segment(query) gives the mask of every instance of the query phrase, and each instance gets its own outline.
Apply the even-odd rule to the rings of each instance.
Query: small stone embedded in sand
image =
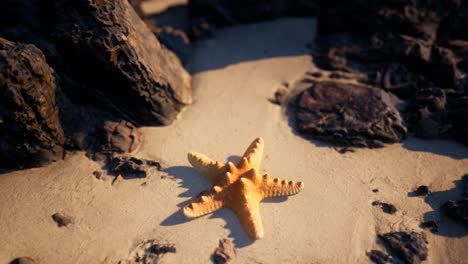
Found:
[[[392,261],[391,256],[390,256],[379,250],[372,250],[369,252],[367,252],[367,255],[372,262],[376,264],[379,264],[392,263]]]
[[[375,188],[376,189],[372,189],[372,192],[376,193],[379,192],[379,189]]]
[[[389,232],[378,236],[391,251],[395,257],[397,257],[406,264],[418,264],[427,259],[428,255],[428,251],[426,238],[423,233],[411,232]]]
[[[424,196],[428,194],[429,194],[429,190],[428,186],[422,185],[420,186],[415,190],[415,194],[419,196]]]
[[[97,179],[101,179],[102,175],[103,177],[103,172],[99,170],[95,170],[97,171],[93,171],[93,176]]]
[[[54,221],[55,221],[58,227],[68,226],[69,224],[73,223],[73,219],[69,216],[61,213],[56,213],[52,215],[53,222]]]
[[[121,154],[126,153],[132,153],[137,150],[141,143],[141,135],[133,124],[129,122],[124,120],[120,120],[119,122],[109,121],[105,121],[103,125],[98,128],[98,134],[102,143],[101,152],[106,153],[117,153]]]
[[[191,203],[183,208],[184,215],[189,218],[193,218],[213,212],[224,207],[233,210],[248,236],[252,239],[258,239],[262,238],[264,234],[263,225],[259,210],[260,201],[265,198],[294,195],[300,192],[305,187],[303,182],[281,180],[277,178],[273,178],[267,174],[262,176],[258,172],[263,153],[264,145],[262,138],[257,138],[251,143],[238,163],[236,167],[231,161],[224,165],[201,154],[192,152],[188,153],[188,158],[193,167],[201,174],[207,177],[211,182],[213,186],[208,193],[200,196],[196,201]]]
[[[233,263],[236,257],[236,251],[233,244],[231,240],[227,239],[221,239],[219,242],[219,246],[216,248],[214,253],[213,254],[213,259],[215,264],[224,264]]]
[[[29,257],[20,257],[15,259],[8,263],[11,264],[33,264],[38,263],[31,258]]]
[[[431,220],[430,221],[426,221],[421,223],[421,227],[424,228],[426,228],[431,230],[431,232],[436,233],[438,232],[438,226],[436,222]]]
[[[463,224],[468,227],[468,198],[464,198],[464,199],[458,201],[450,200],[444,203],[441,208],[441,212],[449,217],[455,221]]]
[[[270,102],[274,104],[280,105],[284,105],[285,104],[287,100],[288,90],[285,88],[278,88],[275,93],[274,92],[273,98],[269,99]]]
[[[402,118],[395,107],[398,99],[382,90],[362,85],[328,81],[311,81],[310,87],[299,94],[295,100],[296,107],[295,111],[296,123],[299,132],[303,134],[309,134],[316,138],[333,142],[339,145],[347,145],[361,147],[383,147],[385,143],[393,143],[402,141],[406,137],[407,131]]]
[[[371,205],[376,206],[380,206],[383,212],[387,213],[388,214],[393,214],[397,212],[397,210],[395,206],[391,204],[378,201],[375,201],[371,203],[373,204]]]
[[[150,160],[140,159],[134,157],[126,156],[117,156],[113,157],[110,163],[110,171],[114,173],[122,175],[124,177],[144,177],[148,176],[148,174],[152,169],[161,170],[161,164],[158,162]]]
[[[175,245],[171,244],[164,244],[160,243],[155,240],[148,240],[140,243],[132,250],[127,259],[123,260],[118,263],[123,264],[148,264],[159,263],[162,256],[168,253],[176,253],[176,249]]]

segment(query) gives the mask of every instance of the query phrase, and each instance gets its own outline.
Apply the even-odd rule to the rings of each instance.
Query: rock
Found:
[[[98,135],[99,135],[101,142],[101,152],[110,154],[115,153],[121,154],[128,153],[132,153],[136,151],[141,144],[141,135],[138,131],[134,125],[127,121],[123,120],[118,122],[112,121],[105,121],[99,129]]]
[[[27,257],[20,257],[15,259],[8,263],[11,264],[31,264],[38,263],[31,258]]]
[[[428,186],[423,185],[419,186],[415,191],[415,194],[419,196],[424,196],[429,194],[429,190]]]
[[[60,227],[65,227],[72,223],[73,223],[73,219],[69,216],[65,215],[61,213],[56,213],[52,215],[52,218],[55,223],[56,221],[57,226]]]
[[[121,264],[135,264],[139,263],[146,264],[155,263],[159,263],[161,257],[168,253],[176,253],[176,249],[175,245],[169,244],[161,244],[154,240],[148,240],[140,243],[133,249],[127,259],[119,262]]]
[[[99,180],[102,178],[103,174],[103,172],[99,170],[95,170],[97,171],[93,171],[93,173],[92,173],[95,178]]]
[[[389,214],[394,214],[398,211],[397,210],[395,206],[391,204],[378,201],[375,201],[371,204],[374,206],[380,206],[383,212]]]
[[[195,20],[197,19],[204,18],[208,22],[218,26],[227,26],[240,23],[246,23],[277,18],[285,16],[313,16],[317,11],[317,0],[279,0],[263,1],[241,0],[234,1],[226,0],[191,0],[189,3],[189,13],[191,18]]]
[[[146,177],[151,170],[154,169],[161,170],[161,166],[159,162],[149,160],[134,158],[136,157],[121,156],[117,156],[112,158],[109,170],[117,175],[121,175],[125,177]]]
[[[441,208],[441,212],[445,215],[446,215],[450,218],[468,227],[468,198],[464,198],[464,199],[458,201],[450,200],[444,203]]]
[[[372,262],[376,264],[379,264],[392,263],[391,261],[391,257],[379,250],[372,250],[369,252],[367,252],[367,255]]]
[[[111,111],[115,114],[137,124],[152,125],[168,125],[175,119],[178,113],[183,107],[191,102],[190,76],[182,67],[177,57],[171,52],[163,47],[143,21],[141,20],[127,1],[58,1],[54,2],[56,14],[56,26],[53,36],[58,49],[65,62],[74,62],[63,65],[63,72],[69,78],[75,81],[75,85],[68,85],[64,91],[77,101],[89,103]]]
[[[450,131],[454,138],[466,145],[468,145],[468,96],[458,96],[449,100],[448,115],[448,119],[452,126]]]
[[[236,251],[233,244],[231,240],[227,239],[222,239],[219,241],[219,245],[215,250],[213,257],[214,263],[217,264],[233,263],[235,261],[236,255]]]
[[[312,82],[311,87],[305,90],[299,94],[296,100],[296,104],[297,108],[295,114],[298,131],[303,134],[310,134],[318,138],[334,142],[338,144],[349,145],[361,147],[382,147],[384,143],[390,143],[399,142],[406,136],[407,130],[398,111],[395,109],[392,96],[381,90],[355,84],[324,81],[325,82]]]
[[[425,237],[423,234],[415,232],[389,232],[379,236],[379,237],[391,251],[392,253],[402,261],[407,264],[418,264],[427,259],[428,253],[427,242]]]
[[[0,167],[36,167],[61,159],[63,155],[63,144],[65,140],[64,133],[59,121],[59,113],[56,103],[56,85],[53,69],[46,63],[43,53],[33,45],[11,42],[5,39],[0,38],[0,91],[2,95],[0,99]]]
[[[432,221],[426,221],[421,223],[421,227],[424,228],[430,229],[432,231],[430,232],[437,233],[438,231],[438,226],[436,222],[431,220]]]
[[[468,174],[465,174],[462,179],[463,191],[463,196],[466,198],[468,198]]]

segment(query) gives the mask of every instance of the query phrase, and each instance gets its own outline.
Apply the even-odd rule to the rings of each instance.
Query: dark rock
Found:
[[[466,198],[468,198],[468,174],[465,174],[462,179],[463,189],[463,196]]]
[[[372,262],[376,264],[380,264],[391,263],[391,257],[379,250],[372,250],[369,252],[367,252],[367,255]]]
[[[236,251],[233,244],[231,240],[227,239],[221,239],[219,242],[219,246],[216,248],[214,253],[213,254],[213,259],[215,264],[218,264],[233,263],[236,257]]]
[[[377,189],[372,189],[372,192],[376,193],[379,192],[379,189],[375,188]]]
[[[436,233],[438,232],[438,226],[436,222],[434,221],[424,221],[426,222],[422,222],[421,225],[422,228],[427,228],[431,230],[431,232]]]
[[[26,257],[20,257],[15,259],[8,263],[11,264],[33,264],[37,262],[32,259],[33,258]]]
[[[465,225],[468,226],[468,198],[464,198],[464,199],[457,201],[450,200],[444,203],[441,208],[441,212],[445,215],[456,221]]]
[[[203,18],[209,23],[219,26],[227,26],[240,23],[246,23],[288,16],[313,16],[317,11],[317,0],[274,0],[264,1],[242,0],[233,1],[231,0],[189,0],[189,14],[192,19],[198,19]]]
[[[16,43],[0,38],[0,151],[0,167],[31,167],[40,166],[61,159],[63,155],[63,144],[65,140],[63,131],[59,121],[58,109],[56,103],[56,86],[53,69],[46,63],[43,53],[33,45]]]
[[[109,170],[117,175],[121,175],[125,177],[146,177],[151,169],[161,170],[161,166],[159,162],[149,160],[134,158],[136,157],[118,156],[111,159]]]
[[[424,235],[420,233],[414,232],[406,233],[408,232],[389,232],[379,236],[379,237],[395,256],[399,258],[403,263],[410,264],[418,264],[427,259],[428,253],[427,243],[426,239]]]
[[[119,262],[121,264],[135,264],[140,263],[142,264],[159,263],[161,256],[168,253],[176,253],[176,249],[175,245],[171,244],[161,244],[154,240],[148,240],[140,243],[133,249],[127,259]]]
[[[72,218],[69,216],[60,213],[56,213],[52,215],[52,218],[55,223],[56,221],[57,226],[60,227],[67,226],[73,222]]]
[[[415,191],[415,194],[419,196],[424,196],[429,194],[429,190],[428,186],[423,185],[419,186]]]
[[[66,62],[74,62],[63,65],[63,71],[70,79],[75,80],[75,85],[65,87],[64,91],[75,100],[88,103],[113,111],[113,113],[139,124],[152,125],[169,124],[175,119],[178,112],[187,104],[191,103],[190,76],[182,67],[177,57],[171,52],[163,47],[145,24],[138,16],[127,1],[87,1],[55,1],[56,19],[56,29],[54,33],[54,39],[61,55]]]
[[[362,147],[382,147],[384,143],[390,143],[399,142],[406,136],[407,130],[400,116],[399,112],[395,109],[393,100],[391,96],[382,90],[371,88],[361,85],[333,82],[325,81],[327,82],[313,82],[311,87],[301,92],[297,98],[296,120],[299,132],[305,134],[310,134],[318,138],[328,140],[340,144]]]
[[[127,121],[121,120],[120,122],[110,121],[104,122],[98,133],[101,139],[101,152],[110,154],[115,153],[121,154],[128,153],[132,153],[136,151],[141,144],[141,135],[138,131],[134,125]]]
[[[176,54],[183,64],[187,64],[190,53],[190,41],[188,35],[184,31],[179,29],[175,29],[171,26],[161,27],[153,26],[152,30],[162,45]]]
[[[376,206],[380,206],[383,212],[389,214],[393,214],[397,212],[397,210],[395,206],[391,204],[378,201],[375,201],[371,203],[373,204],[371,205]]]
[[[272,99],[269,99],[270,102],[274,104],[281,105],[283,105],[288,102],[287,101],[288,97],[287,96],[289,92],[286,88],[278,88],[274,94]]]
[[[103,175],[103,172],[101,171],[96,170],[98,171],[93,171],[93,176],[97,179],[101,179]]]
[[[459,96],[461,97],[456,97],[449,100],[449,108],[448,117],[449,121],[452,125],[451,130],[451,134],[458,140],[464,144],[468,146],[468,96]]]

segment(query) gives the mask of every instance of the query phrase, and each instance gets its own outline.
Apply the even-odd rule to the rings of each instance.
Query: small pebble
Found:
[[[429,190],[428,186],[422,185],[418,187],[415,192],[418,196],[424,196],[428,194],[429,194]]]

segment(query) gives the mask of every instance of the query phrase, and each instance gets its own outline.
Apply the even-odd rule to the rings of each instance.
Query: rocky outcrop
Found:
[[[217,26],[226,26],[241,23],[246,23],[277,18],[285,16],[311,16],[316,14],[317,10],[317,0],[271,0],[267,1],[245,0],[239,0],[235,1],[229,0],[189,0],[189,14],[193,20],[202,19]]]
[[[296,110],[295,114],[298,131],[304,134],[310,134],[317,138],[335,142],[339,144],[363,147],[381,147],[385,143],[400,142],[406,135],[407,130],[404,125],[399,113],[394,106],[394,102],[391,95],[380,89],[372,88],[361,85],[328,81],[312,82],[310,87],[299,94],[296,99]]]
[[[59,114],[55,99],[56,95],[56,83],[53,70],[47,63],[42,52],[33,45],[16,43],[0,38],[0,94],[0,142],[0,167],[30,167],[39,166],[63,158],[63,145],[65,138],[59,119]]]
[[[379,237],[390,250],[390,251],[394,256],[399,258],[403,263],[408,264],[418,264],[427,259],[428,255],[427,241],[424,235],[420,233],[414,232],[392,232],[379,235]]]
[[[452,136],[466,144],[468,119],[464,114],[466,106],[464,99],[467,94],[468,74],[468,38],[465,30],[461,30],[461,25],[468,20],[468,3],[461,1],[351,1],[345,2],[332,0],[330,1],[320,1],[318,17],[318,48],[314,54],[314,61],[323,69],[335,72],[334,75],[348,76],[351,74],[356,81],[377,87],[394,94],[408,103],[408,108],[404,110],[404,116],[411,130],[419,137],[431,139],[432,138]]]
[[[55,37],[55,41],[60,52],[66,62],[71,62],[63,69],[75,82],[74,86],[68,86],[63,89],[72,97],[81,101],[89,102],[112,111],[120,116],[133,121],[138,124],[153,125],[166,125],[171,123],[183,107],[191,102],[190,77],[174,54],[163,47],[145,24],[138,16],[127,1],[89,1],[57,1],[55,5],[57,17]]]

